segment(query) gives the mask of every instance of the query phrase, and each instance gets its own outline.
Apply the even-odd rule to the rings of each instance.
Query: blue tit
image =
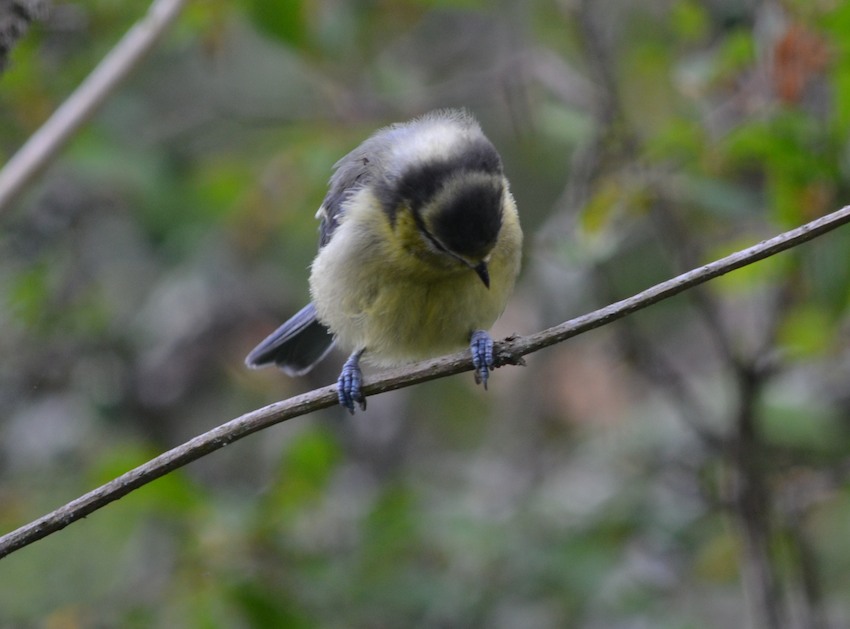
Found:
[[[494,368],[493,341],[486,331],[503,312],[520,268],[522,236],[517,209],[496,150],[473,117],[463,110],[439,110],[405,123],[398,123],[378,131],[336,164],[328,192],[316,216],[320,221],[320,248],[311,268],[310,285],[312,301],[263,341],[247,356],[246,365],[255,368],[274,363],[290,375],[305,374],[336,344],[351,352],[338,380],[339,403],[353,413],[356,404],[365,410],[360,360],[381,366],[392,366],[470,347],[477,381],[486,387],[489,371]]]

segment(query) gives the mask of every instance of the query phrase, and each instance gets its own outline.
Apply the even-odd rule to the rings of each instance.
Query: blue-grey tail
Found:
[[[271,334],[249,353],[245,361],[246,365],[251,368],[257,368],[274,363],[287,374],[293,376],[304,375],[330,351],[334,343],[334,338],[328,329],[318,321],[315,309],[312,303],[303,308]]]

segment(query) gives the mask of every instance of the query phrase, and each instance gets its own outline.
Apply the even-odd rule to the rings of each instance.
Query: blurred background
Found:
[[[307,377],[291,379],[274,370],[248,371],[242,359],[257,342],[306,302],[308,270],[317,242],[316,212],[334,162],[381,126],[445,106],[469,107],[502,154],[526,233],[523,274],[494,336],[533,333],[839,208],[850,199],[850,4],[834,0],[578,0],[510,2],[415,0],[210,0],[190,4],[150,55],[17,203],[0,216],[0,530],[9,532],[161,452],[254,408],[334,381],[344,357],[336,353]],[[371,398],[368,412],[350,416],[336,407],[288,422],[229,446],[0,561],[0,627],[560,628],[845,627],[850,625],[850,229],[844,228],[623,320],[527,357],[528,366],[498,369],[486,393],[466,374]],[[54,2],[12,49],[0,80],[0,158],[7,161],[147,9],[136,1]]]

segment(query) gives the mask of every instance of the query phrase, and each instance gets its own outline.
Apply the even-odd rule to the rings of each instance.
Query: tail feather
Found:
[[[334,343],[334,338],[328,329],[318,321],[315,309],[312,303],[303,308],[260,343],[247,356],[245,362],[248,367],[257,368],[274,363],[288,375],[296,376],[305,374],[330,351]]]

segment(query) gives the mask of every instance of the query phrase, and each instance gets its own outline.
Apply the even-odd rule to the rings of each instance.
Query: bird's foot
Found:
[[[366,400],[361,391],[362,377],[362,373],[358,363],[363,350],[353,352],[345,363],[343,367],[337,383],[337,387],[339,403],[344,407],[353,415],[355,411],[355,403],[359,406],[361,410],[366,410]]]
[[[475,369],[475,378],[476,384],[482,384],[486,390],[490,370],[495,369],[494,356],[494,344],[492,339],[486,331],[482,330],[478,330],[472,333],[470,341],[470,348]]]

